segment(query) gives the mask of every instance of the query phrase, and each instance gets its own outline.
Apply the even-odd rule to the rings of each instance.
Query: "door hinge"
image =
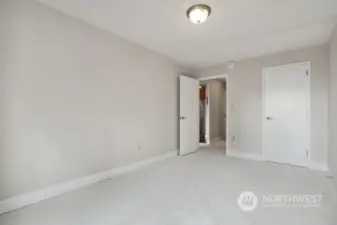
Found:
[[[309,73],[309,70],[306,70],[306,74],[308,77]]]
[[[309,154],[309,151],[307,149],[306,151],[306,155],[308,158]]]

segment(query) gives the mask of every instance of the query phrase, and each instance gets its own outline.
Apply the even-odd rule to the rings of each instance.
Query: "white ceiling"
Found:
[[[114,33],[127,39],[170,57],[178,63],[194,69],[199,69],[216,65],[233,60],[237,61],[248,58],[314,45],[324,44],[329,39],[337,14],[337,0],[38,0],[67,14]],[[185,15],[188,7],[197,3],[202,3],[210,5],[212,9],[212,14],[206,23],[199,25],[191,24]]]

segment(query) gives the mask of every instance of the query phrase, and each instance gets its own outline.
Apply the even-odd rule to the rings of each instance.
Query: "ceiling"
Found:
[[[130,40],[169,57],[180,64],[195,69],[200,69],[217,65],[230,61],[238,61],[249,58],[325,43],[329,39],[337,14],[337,0],[38,0],[65,13]],[[191,24],[186,16],[186,10],[192,5],[197,3],[208,4],[212,9],[212,14],[206,23],[199,25]]]

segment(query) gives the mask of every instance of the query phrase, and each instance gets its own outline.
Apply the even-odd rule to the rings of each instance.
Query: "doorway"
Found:
[[[208,143],[208,141],[206,137],[206,110],[208,103],[208,101],[206,95],[207,85],[205,84],[200,84],[199,91],[199,132],[199,142],[201,146],[209,144]]]
[[[264,116],[263,121],[264,133],[264,148],[266,161],[276,162],[285,164],[301,166],[306,166],[310,157],[310,62],[299,63],[281,66],[268,68],[264,70]]]
[[[217,76],[204,78],[199,79],[200,83],[199,89],[200,89],[199,107],[200,107],[199,111],[200,119],[199,136],[200,146],[212,145],[212,146],[222,149],[226,147],[226,143],[228,130],[228,114],[227,105],[228,103],[227,96],[228,88],[227,90],[228,82],[227,75],[221,75]]]

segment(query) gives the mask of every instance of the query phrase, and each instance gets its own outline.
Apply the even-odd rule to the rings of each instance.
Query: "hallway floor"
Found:
[[[7,225],[120,225],[220,225],[225,224],[238,225],[337,225],[337,199],[336,192],[331,183],[323,173],[300,168],[271,163],[257,162],[226,157],[223,148],[211,146],[187,156],[172,158],[131,173],[70,193],[0,216],[0,225]],[[309,208],[275,208],[262,206],[262,196],[270,194],[323,194],[323,200],[320,206]],[[237,198],[243,191],[251,191],[255,193],[259,201],[257,208],[251,212],[242,212],[237,204]]]

